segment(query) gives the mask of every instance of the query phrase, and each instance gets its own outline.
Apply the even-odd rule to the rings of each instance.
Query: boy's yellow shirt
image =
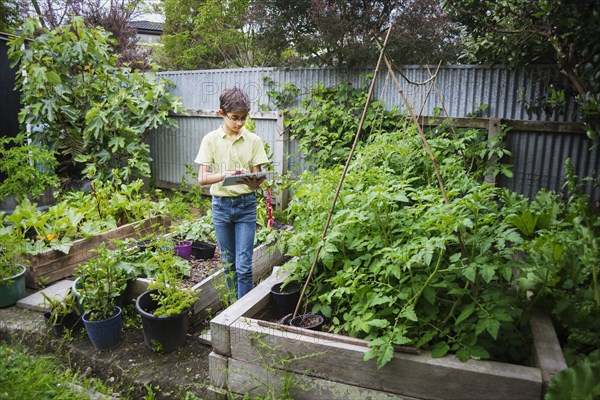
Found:
[[[251,172],[252,167],[269,163],[264,147],[263,143],[260,137],[247,129],[243,128],[239,137],[234,141],[230,140],[222,126],[217,129],[208,133],[203,139],[197,156],[195,162],[199,164],[209,164],[213,173],[244,169]],[[222,181],[211,185],[210,194],[216,196],[233,197],[253,192],[246,184],[228,186],[222,187]]]

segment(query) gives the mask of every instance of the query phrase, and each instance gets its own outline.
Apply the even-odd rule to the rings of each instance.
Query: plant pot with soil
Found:
[[[14,234],[12,225],[4,226],[3,221],[4,214],[0,212],[0,241],[1,245],[0,250],[0,307],[5,307],[13,305],[25,295],[25,279],[26,267],[16,262],[22,248],[20,238]]]
[[[127,285],[127,274],[119,265],[120,260],[102,243],[96,251],[99,256],[91,260],[78,270],[82,283],[79,291],[85,312],[82,318],[90,339],[97,350],[105,350],[115,348],[120,344],[122,323],[121,318],[121,309],[117,304],[117,299],[122,297]]]
[[[295,317],[291,319],[289,324],[294,327],[296,327],[313,330],[321,331],[324,322],[324,318],[321,315],[308,313],[306,314],[302,314]]]
[[[186,339],[191,308],[198,298],[195,292],[184,288],[182,284],[180,271],[177,266],[175,252],[163,251],[154,252],[152,261],[156,266],[156,273],[153,281],[145,292],[138,296],[135,307],[137,312],[141,315],[142,321],[145,345],[152,351],[166,353],[171,352],[184,343]]]
[[[122,333],[122,309],[115,305],[110,312],[106,308],[105,310],[95,309],[84,314],[82,318],[85,327],[89,337],[96,350],[100,351],[114,349],[120,345]]]

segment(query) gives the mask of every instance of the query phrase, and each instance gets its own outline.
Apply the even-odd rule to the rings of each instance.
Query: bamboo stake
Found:
[[[292,319],[296,317],[304,296],[306,290],[314,272],[324,239],[327,233],[331,220],[335,205],[337,200],[345,177],[362,131],[362,130],[376,81],[377,76],[388,40],[393,24],[390,24],[379,57],[369,89],[365,105],[354,140],[353,144],[347,159],[339,182],[338,183],[334,196],[322,234],[321,238],[317,247],[316,253],[307,278],[303,286],[299,299],[292,316]]]
[[[384,54],[384,60],[386,64],[388,71],[392,78],[409,111],[411,117],[418,131],[421,140],[432,162],[435,171],[439,186],[441,190],[445,203],[448,204],[449,202],[443,182],[437,164],[435,157],[424,134],[423,130],[402,89],[401,85],[396,77],[389,60]],[[385,48],[383,48],[382,53],[384,52]]]

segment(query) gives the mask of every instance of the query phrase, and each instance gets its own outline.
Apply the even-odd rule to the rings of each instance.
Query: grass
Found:
[[[61,363],[52,355],[40,356],[28,354],[27,350],[20,346],[11,347],[3,342],[0,346],[0,399],[20,400],[33,399],[39,400],[48,399],[62,399],[69,400],[90,399],[89,394],[77,390],[74,385],[82,386],[103,393],[111,393],[113,392],[97,380],[84,378],[69,369],[63,369]]]

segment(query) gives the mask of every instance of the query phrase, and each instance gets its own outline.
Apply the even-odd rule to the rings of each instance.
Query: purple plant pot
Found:
[[[187,260],[191,258],[192,245],[192,241],[182,240],[180,241],[175,242],[175,250],[177,255]]]

